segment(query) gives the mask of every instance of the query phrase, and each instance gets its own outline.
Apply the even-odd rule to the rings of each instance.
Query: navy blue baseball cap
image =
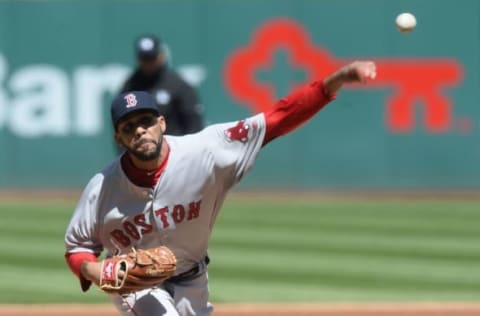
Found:
[[[115,129],[120,120],[132,113],[140,111],[149,111],[153,112],[157,115],[161,115],[159,107],[151,94],[144,91],[132,91],[130,92],[122,93],[114,99],[111,105],[111,117],[113,125]]]
[[[160,52],[162,51],[161,42],[158,38],[152,35],[145,35],[138,38],[135,43],[135,50],[138,58],[143,59],[151,59],[157,57]]]

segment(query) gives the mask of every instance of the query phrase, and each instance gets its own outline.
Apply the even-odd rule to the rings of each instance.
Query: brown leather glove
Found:
[[[133,249],[130,253],[122,255],[114,256],[103,261],[100,278],[100,289],[109,293],[114,293],[125,294],[153,287],[163,283],[167,279],[175,272],[176,266],[176,257],[168,247],[162,246],[145,250],[139,249],[137,250]]]

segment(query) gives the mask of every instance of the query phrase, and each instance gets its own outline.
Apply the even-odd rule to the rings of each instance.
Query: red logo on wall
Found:
[[[423,124],[426,130],[431,133],[440,133],[450,131],[455,123],[460,123],[459,127],[466,131],[469,127],[470,121],[466,118],[457,122],[453,121],[453,111],[451,99],[446,95],[444,89],[458,86],[463,76],[463,67],[456,59],[402,59],[392,58],[388,59],[368,58],[374,60],[377,65],[377,78],[366,86],[352,85],[346,88],[361,89],[383,88],[393,89],[392,93],[386,102],[386,126],[395,133],[404,133],[413,131],[415,126],[415,110],[416,102],[424,107],[424,118]],[[312,81],[323,77],[342,65],[352,60],[335,58],[325,49],[312,43],[307,32],[300,24],[288,19],[275,19],[264,24],[254,32],[250,43],[246,46],[238,49],[227,59],[224,73],[226,88],[234,99],[246,105],[256,112],[264,111],[271,107],[277,99],[272,85],[258,82],[255,77],[257,70],[271,67],[274,53],[279,49],[284,49],[289,52],[292,66],[307,69],[307,80]]]

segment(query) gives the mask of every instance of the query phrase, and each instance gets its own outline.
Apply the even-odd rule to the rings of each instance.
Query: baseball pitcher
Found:
[[[71,270],[79,278],[82,290],[86,292],[93,283],[109,295],[113,303],[122,315],[158,315],[177,316],[210,315],[213,309],[209,299],[207,266],[209,262],[208,245],[212,230],[227,193],[251,168],[261,148],[277,137],[290,132],[312,117],[335,97],[337,92],[344,83],[358,82],[363,83],[376,77],[375,64],[369,61],[356,61],[342,67],[324,79],[311,83],[282,99],[270,110],[236,122],[212,125],[197,133],[184,136],[165,136],[166,123],[151,95],[145,92],[135,91],[122,94],[112,102],[111,115],[116,141],[125,148],[125,152],[90,180],[79,201],[65,235],[66,259]],[[105,249],[105,260],[97,259]]]

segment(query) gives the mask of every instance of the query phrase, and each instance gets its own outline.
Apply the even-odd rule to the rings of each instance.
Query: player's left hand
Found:
[[[374,62],[370,61],[355,61],[342,67],[332,74],[324,79],[323,83],[326,90],[330,95],[334,95],[340,88],[343,84],[348,83],[353,83],[357,82],[362,83],[366,83],[370,79],[375,79],[376,75],[376,66]]]
[[[340,69],[342,79],[343,79],[344,83],[358,82],[362,83],[366,83],[370,79],[375,79],[376,75],[376,66],[374,62],[370,61],[355,61],[345,66]]]

